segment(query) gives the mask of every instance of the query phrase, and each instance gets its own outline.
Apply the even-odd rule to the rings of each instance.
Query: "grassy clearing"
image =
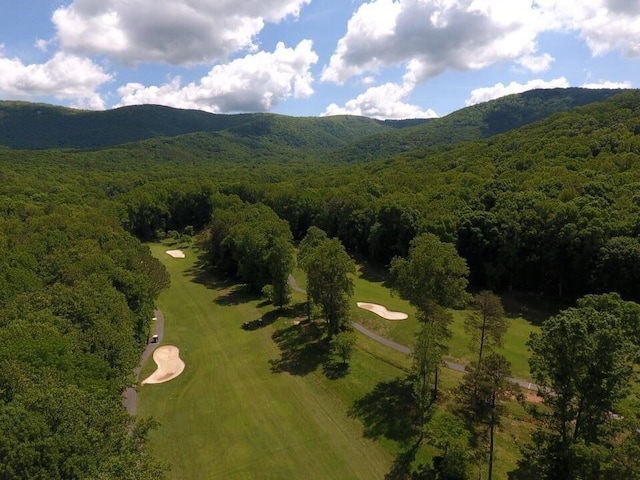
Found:
[[[388,321],[372,313],[353,306],[353,319],[384,336],[404,345],[411,346],[419,327],[414,308],[406,301],[391,293],[384,270],[366,265],[359,265],[355,284],[354,303],[361,301],[382,304],[391,310],[409,313],[409,319],[400,321]],[[528,361],[529,355],[526,344],[530,334],[538,331],[541,320],[556,312],[552,308],[532,307],[521,299],[504,296],[503,300],[510,322],[510,327],[505,336],[504,348],[496,348],[497,352],[503,354],[512,364],[513,375],[519,378],[530,380]],[[470,310],[453,311],[452,337],[450,341],[448,359],[465,364],[476,358],[475,350],[471,347],[469,337],[464,330],[464,321]]]
[[[172,286],[160,296],[158,303],[166,318],[164,343],[178,345],[186,365],[184,374],[166,384],[146,385],[139,390],[139,415],[155,417],[162,426],[152,434],[151,443],[158,457],[172,464],[170,477],[180,479],[249,478],[382,478],[388,470],[393,456],[379,444],[362,436],[362,426],[358,420],[349,416],[343,399],[315,375],[307,375],[322,366],[308,362],[316,355],[304,355],[304,349],[322,348],[311,342],[302,345],[295,339],[301,329],[290,324],[295,312],[277,315],[259,299],[245,293],[241,288],[198,275],[192,252],[187,250],[187,258],[183,260],[168,258],[162,245],[152,245],[152,252],[167,266],[172,278]],[[240,328],[243,322],[262,316],[267,326],[249,331]],[[144,366],[142,378],[155,368],[151,360]],[[360,388],[366,389],[375,379],[365,380]]]

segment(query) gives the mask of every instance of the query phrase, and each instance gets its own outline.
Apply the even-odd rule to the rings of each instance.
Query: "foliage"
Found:
[[[532,351],[531,364],[532,375],[541,387],[539,391],[550,411],[546,416],[547,423],[546,428],[538,433],[534,447],[525,456],[522,470],[527,471],[527,464],[546,464],[544,471],[553,472],[554,478],[581,478],[577,472],[583,462],[579,454],[583,445],[587,448],[612,441],[616,429],[610,420],[619,402],[628,394],[637,348],[626,335],[620,319],[615,316],[615,311],[597,310],[590,305],[606,306],[606,302],[593,297],[584,302],[583,306],[567,309],[543,324],[541,333],[532,335],[529,345]],[[549,478],[543,475],[537,478]]]
[[[415,307],[426,315],[426,322],[431,311],[436,304],[445,307],[460,307],[465,304],[467,297],[466,292],[468,269],[464,260],[457,255],[454,245],[442,242],[434,234],[423,234],[413,239],[407,258],[396,257],[391,264],[390,271],[394,279],[394,288]]]
[[[491,479],[494,465],[494,433],[496,428],[500,426],[501,418],[505,413],[506,409],[502,403],[518,393],[518,387],[510,381],[511,371],[509,362],[500,354],[492,353],[480,362],[469,367],[461,384],[458,388],[459,407],[467,421],[473,426],[475,435],[479,437],[480,451],[484,449],[488,436],[488,478]]]
[[[320,306],[324,318],[327,324],[327,333],[330,338],[349,327],[350,299],[353,294],[353,275],[355,275],[355,264],[346,252],[338,239],[330,239],[325,237],[317,230],[309,230],[310,237],[303,242],[301,265],[307,276],[307,290],[309,298],[316,305]]]
[[[154,465],[146,449],[146,437],[153,423],[131,418],[121,405],[121,391],[130,384],[133,370],[148,336],[155,298],[169,283],[167,271],[138,241],[120,227],[108,210],[76,205],[56,205],[44,211],[33,210],[29,216],[18,222],[11,213],[0,218],[3,235],[3,261],[0,265],[0,453],[0,477],[5,478],[142,478],[162,477],[163,465]]]
[[[484,348],[494,345],[499,346],[503,346],[503,338],[508,328],[508,321],[505,317],[505,314],[500,297],[489,291],[481,291],[473,297],[473,306],[477,309],[468,315],[465,321],[465,329],[471,336],[473,345],[478,344],[478,365],[482,362]]]
[[[349,360],[350,360],[353,348],[356,342],[356,338],[353,332],[346,331],[342,331],[335,336],[332,341],[332,346],[335,352],[341,359],[344,365],[348,364]]]

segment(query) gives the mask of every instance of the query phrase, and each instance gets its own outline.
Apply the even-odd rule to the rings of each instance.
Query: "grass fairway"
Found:
[[[152,252],[168,267],[173,285],[161,295],[158,304],[166,318],[164,343],[177,345],[187,366],[182,375],[166,384],[146,385],[140,388],[138,411],[140,416],[152,416],[162,424],[151,436],[152,446],[158,458],[171,463],[170,478],[180,479],[331,478],[382,478],[390,469],[392,455],[378,443],[363,437],[361,423],[347,415],[348,405],[314,370],[313,365],[295,363],[294,345],[287,344],[288,335],[295,331],[290,318],[276,318],[269,307],[231,286],[196,277],[193,252],[186,249],[187,259],[175,259],[164,254],[165,246],[151,245]],[[240,328],[242,323],[261,317],[269,320],[267,326],[247,331]],[[153,371],[154,366],[152,360],[144,366],[141,378]],[[286,361],[281,348],[290,348]]]

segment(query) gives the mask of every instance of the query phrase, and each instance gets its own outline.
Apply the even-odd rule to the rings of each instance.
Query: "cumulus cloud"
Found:
[[[278,22],[289,16],[298,16],[302,7],[311,0],[77,0],[57,9],[52,17],[60,44],[64,49],[85,54],[105,55],[128,64],[143,62],[163,62],[179,65],[198,64],[223,60],[233,53],[244,49],[255,50],[253,39],[262,29],[266,22]]]
[[[355,115],[371,117],[381,119],[431,118],[439,116],[431,109],[423,110],[418,106],[407,103],[405,101],[413,89],[413,85],[406,83],[402,85],[391,83],[387,83],[382,85],[370,88],[356,98],[346,102],[345,106],[341,107],[334,103],[330,104],[321,116],[340,115]]]
[[[323,80],[341,83],[353,76],[376,70],[383,67],[411,62],[416,81],[424,81],[448,69],[469,70],[482,68],[496,62],[515,59],[536,51],[535,39],[538,32],[539,14],[531,10],[529,0],[510,0],[507,5],[500,2],[485,0],[398,0],[373,0],[359,7],[349,22],[346,35],[339,41],[336,49],[323,73]],[[377,20],[382,25],[371,26]]]
[[[542,55],[526,55],[516,60],[516,62],[528,70],[534,73],[540,73],[545,71],[549,69],[551,65],[555,60],[551,55],[546,53]]]
[[[632,83],[629,81],[620,82],[608,81],[602,81],[595,83],[585,83],[581,85],[582,88],[593,89],[627,89],[632,88]]]
[[[512,82],[507,85],[502,83],[498,83],[491,87],[478,88],[471,92],[471,97],[465,101],[466,106],[469,106],[495,99],[508,95],[520,93],[535,89],[567,88],[571,86],[566,78],[561,77],[548,81],[539,79],[531,80],[524,84]]]
[[[98,88],[105,83],[110,81],[114,78],[89,59],[61,52],[57,52],[47,63],[25,65],[19,59],[0,58],[0,95],[11,98],[31,98],[43,96],[53,96],[58,99],[73,100],[75,105],[93,109],[105,109],[104,101],[97,92]]]
[[[370,0],[358,8],[349,22],[346,34],[341,38],[322,75],[324,81],[342,83],[352,77],[374,72],[386,67],[411,64],[417,81],[422,82],[447,70],[475,70],[500,62],[513,61],[535,73],[547,70],[554,58],[547,54],[536,55],[537,48],[536,41],[540,33],[549,31],[576,32],[587,44],[595,56],[617,49],[629,57],[640,56],[640,43],[637,39],[640,28],[640,2],[625,0],[584,0],[577,2],[562,0],[435,0]]]
[[[160,86],[147,86],[137,83],[129,83],[119,88],[117,93],[121,96],[118,106],[149,103],[166,105],[181,108],[199,109],[217,113],[257,111],[267,111],[291,97],[302,98],[310,96],[313,92],[312,84],[313,78],[309,68],[319,60],[310,40],[303,40],[294,48],[287,48],[283,43],[279,43],[273,52],[260,52],[237,59],[227,64],[216,65],[208,74],[197,82],[182,85],[180,77]]]

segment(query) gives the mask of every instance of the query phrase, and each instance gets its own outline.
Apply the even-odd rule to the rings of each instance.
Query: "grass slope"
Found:
[[[222,478],[381,478],[389,469],[392,456],[378,444],[361,436],[362,428],[358,421],[349,417],[340,398],[311,376],[275,371],[272,367],[282,354],[272,337],[276,331],[293,328],[282,318],[263,328],[246,332],[240,328],[241,322],[262,316],[270,319],[269,307],[261,307],[258,299],[248,297],[233,287],[197,276],[191,250],[183,261],[164,255],[165,246],[153,245],[152,250],[168,267],[173,285],[161,295],[158,304],[165,314],[166,322],[164,343],[177,345],[186,364],[184,374],[168,383],[141,387],[139,399],[139,415],[155,417],[162,425],[152,436],[152,444],[158,456],[172,464],[171,478],[207,479]],[[154,365],[146,364],[141,378],[153,370]]]

